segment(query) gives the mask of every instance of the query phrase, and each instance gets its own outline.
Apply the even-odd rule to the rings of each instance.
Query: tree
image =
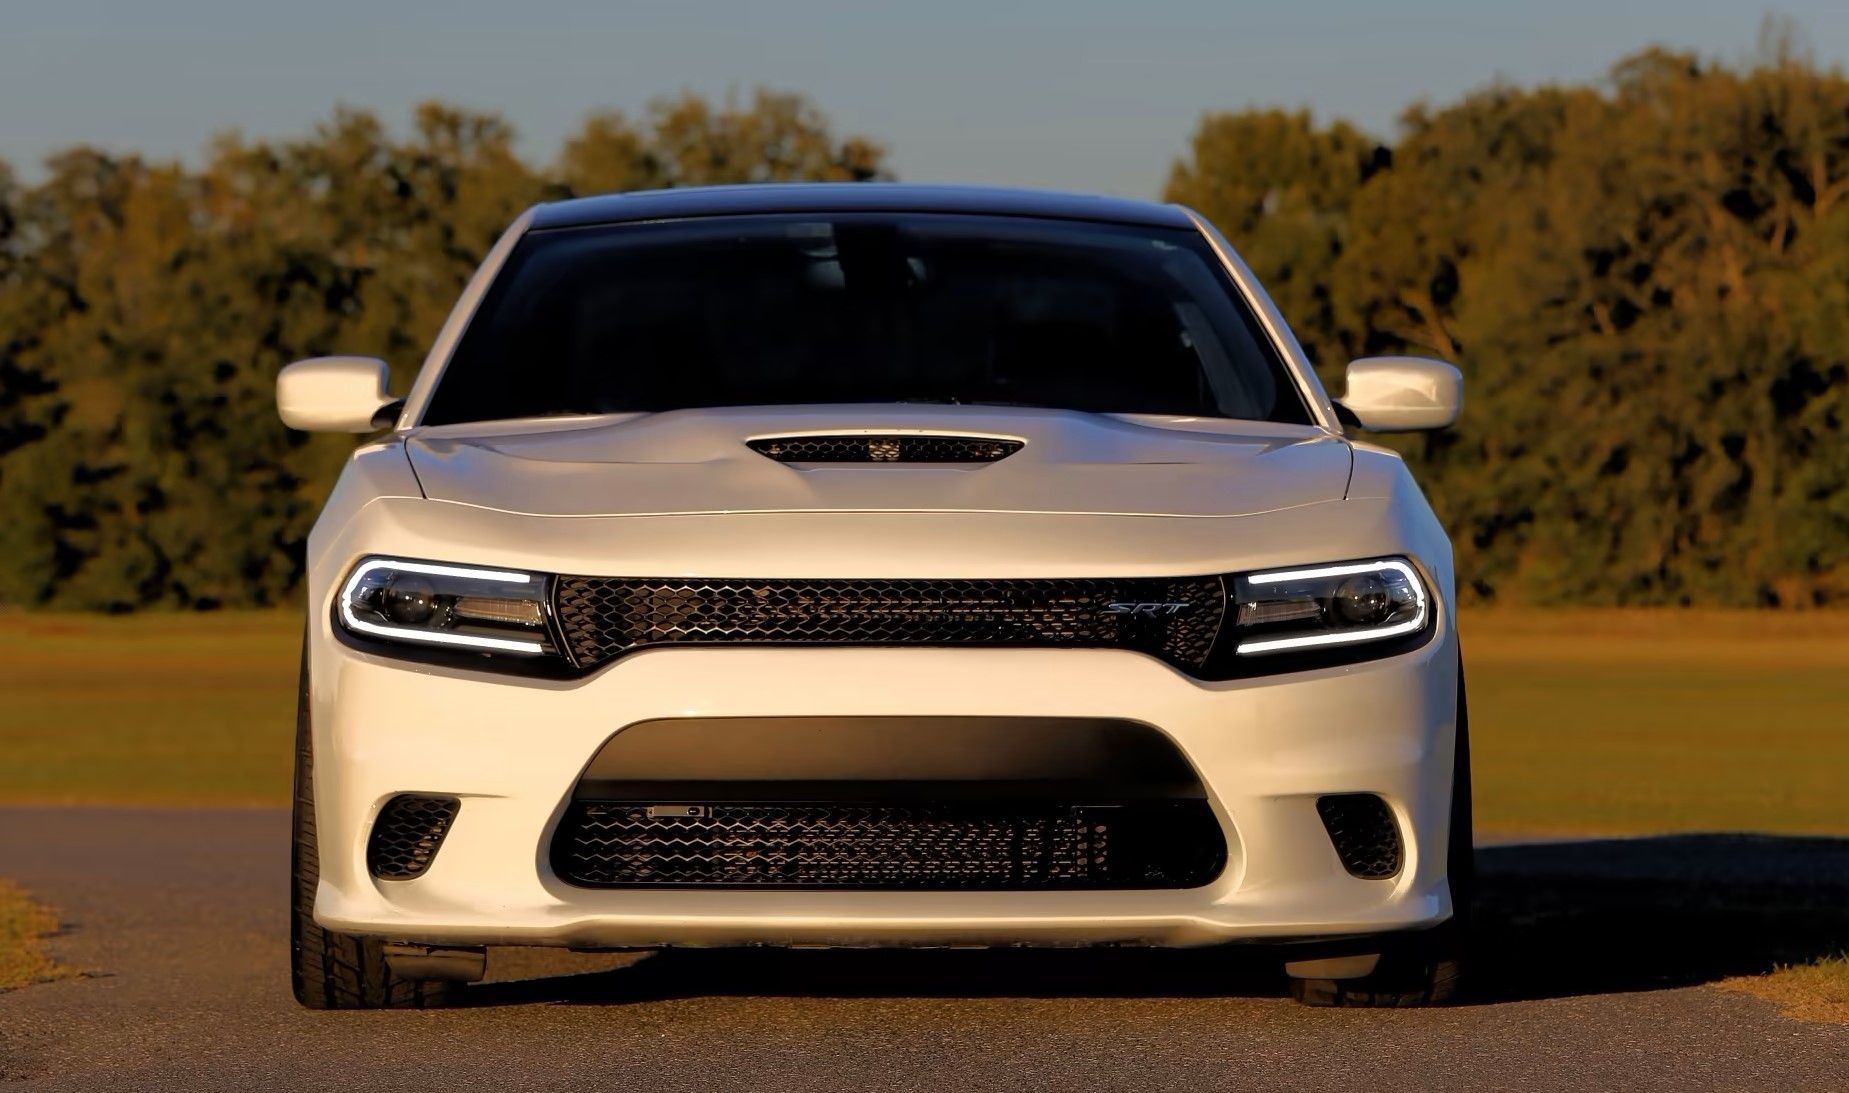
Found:
[[[1352,188],[1332,187],[1327,161],[1302,149],[1355,147],[1353,131],[1269,112],[1208,116],[1168,195],[1212,207],[1259,270],[1317,269],[1314,288],[1283,305],[1331,376],[1329,346],[1352,353],[1407,352],[1453,359],[1467,372],[1469,407],[1457,430],[1394,443],[1413,460],[1454,536],[1462,576],[1476,596],[1510,601],[1813,604],[1849,595],[1849,447],[1842,442],[1849,389],[1849,220],[1849,82],[1778,49],[1746,72],[1659,49],[1621,60],[1605,87],[1488,88],[1449,106],[1409,109],[1390,154],[1376,155]],[[1297,204],[1317,209],[1321,247],[1278,227],[1283,199],[1251,195],[1339,194]],[[1314,268],[1303,254],[1334,257]]]
[[[199,171],[81,148],[55,155],[42,182],[26,186],[0,170],[0,530],[0,602],[124,610],[147,605],[202,607],[277,603],[299,585],[307,530],[352,443],[286,431],[273,414],[274,375],[288,361],[335,351],[381,356],[407,382],[474,267],[519,210],[582,186],[600,189],[726,178],[858,178],[879,175],[882,152],[863,138],[834,139],[820,113],[800,97],[760,92],[750,107],[714,109],[692,96],[657,104],[627,159],[614,115],[595,116],[567,147],[556,176],[535,169],[516,156],[512,130],[497,116],[430,103],[419,106],[410,136],[395,139],[372,114],[342,109],[304,138],[279,142],[223,137]]]
[[[578,134],[567,141],[556,172],[571,194],[587,194],[635,189],[732,183],[815,181],[865,181],[883,177],[884,148],[861,136],[836,140],[823,113],[801,96],[758,89],[747,108],[729,100],[718,108],[692,93],[654,100],[639,127],[618,110],[589,114]]]

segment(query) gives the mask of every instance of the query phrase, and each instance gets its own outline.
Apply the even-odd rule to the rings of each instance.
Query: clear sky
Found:
[[[1653,42],[1736,61],[1750,56],[1766,9],[1734,0],[1288,0],[1262,4],[1177,0],[1108,4],[1084,0],[922,0],[901,4],[813,0],[745,2],[585,0],[0,0],[0,156],[28,173],[48,150],[80,142],[194,159],[214,133],[233,128],[264,137],[304,133],[338,102],[371,108],[403,127],[413,102],[430,96],[500,112],[518,127],[526,155],[545,161],[591,107],[639,108],[655,95],[687,88],[714,96],[763,84],[810,94],[840,127],[885,140],[904,179],[1014,183],[1153,196],[1202,110],[1264,104],[1310,107],[1388,135],[1401,108],[1420,98],[1442,101],[1498,78],[1518,82],[1597,79],[1622,54]],[[1829,65],[1849,61],[1849,0],[1782,0],[1771,12],[1794,20],[1811,55]]]

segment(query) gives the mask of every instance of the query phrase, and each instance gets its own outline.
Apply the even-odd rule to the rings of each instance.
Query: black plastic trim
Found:
[[[1017,453],[1025,446],[1023,440],[978,435],[905,433],[865,434],[818,433],[814,434],[770,436],[750,439],[745,442],[753,451],[775,461],[794,464],[815,463],[860,465],[917,464],[988,465]]]
[[[1399,875],[1404,865],[1404,839],[1393,811],[1384,799],[1373,793],[1347,793],[1320,796],[1317,800],[1317,810],[1329,837],[1345,870],[1357,878],[1372,880],[1389,880]]]
[[[422,876],[432,864],[460,810],[461,800],[451,795],[412,793],[401,793],[388,800],[374,819],[367,839],[367,867],[373,877],[388,880],[409,880]]]
[[[1000,796],[1039,801],[1204,799],[1208,794],[1195,769],[1170,737],[1146,723],[1121,719],[1003,716],[878,716],[705,717],[650,719],[621,727],[591,756],[573,796],[580,798],[652,800],[925,800],[996,799]]]
[[[548,857],[555,876],[572,887],[629,890],[990,891],[1177,890],[1205,888],[1223,875],[1229,859],[1225,833],[1205,800],[1038,802],[968,800],[956,802],[880,802],[844,786],[835,800],[676,801],[572,799],[553,836]],[[926,847],[943,838],[968,844],[969,858],[938,845],[915,856],[903,829],[915,822]],[[1012,824],[1037,825],[1038,837],[1024,830],[1002,835],[994,829]],[[1087,845],[1082,841],[1100,838],[1114,849]],[[963,827],[946,833],[943,824]]]
[[[404,408],[406,403],[405,399],[400,398],[386,404],[375,411],[371,419],[371,425],[376,429],[385,429],[393,427]]]

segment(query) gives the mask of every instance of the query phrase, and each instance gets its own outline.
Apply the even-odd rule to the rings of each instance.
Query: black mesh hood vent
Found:
[[[1021,441],[988,437],[902,434],[894,435],[835,434],[829,435],[760,438],[746,441],[753,450],[769,458],[786,463],[814,462],[819,463],[985,463],[998,461],[1020,450],[1024,445]]]

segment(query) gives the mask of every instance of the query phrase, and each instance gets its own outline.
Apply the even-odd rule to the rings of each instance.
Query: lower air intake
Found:
[[[1398,874],[1402,864],[1402,845],[1397,824],[1386,802],[1374,794],[1344,794],[1320,797],[1317,802],[1317,808],[1343,866],[1353,876],[1368,879],[1386,879]]]
[[[553,869],[568,883],[592,887],[692,886],[920,890],[999,890],[1199,887],[1216,877],[1225,865],[1226,847],[1212,810],[1202,801],[1095,806],[968,804],[770,804],[652,805],[634,801],[573,801],[553,843]]]
[[[459,810],[459,802],[455,797],[405,794],[390,798],[373,824],[367,852],[368,867],[373,876],[383,879],[409,879],[422,875],[429,867]]]

